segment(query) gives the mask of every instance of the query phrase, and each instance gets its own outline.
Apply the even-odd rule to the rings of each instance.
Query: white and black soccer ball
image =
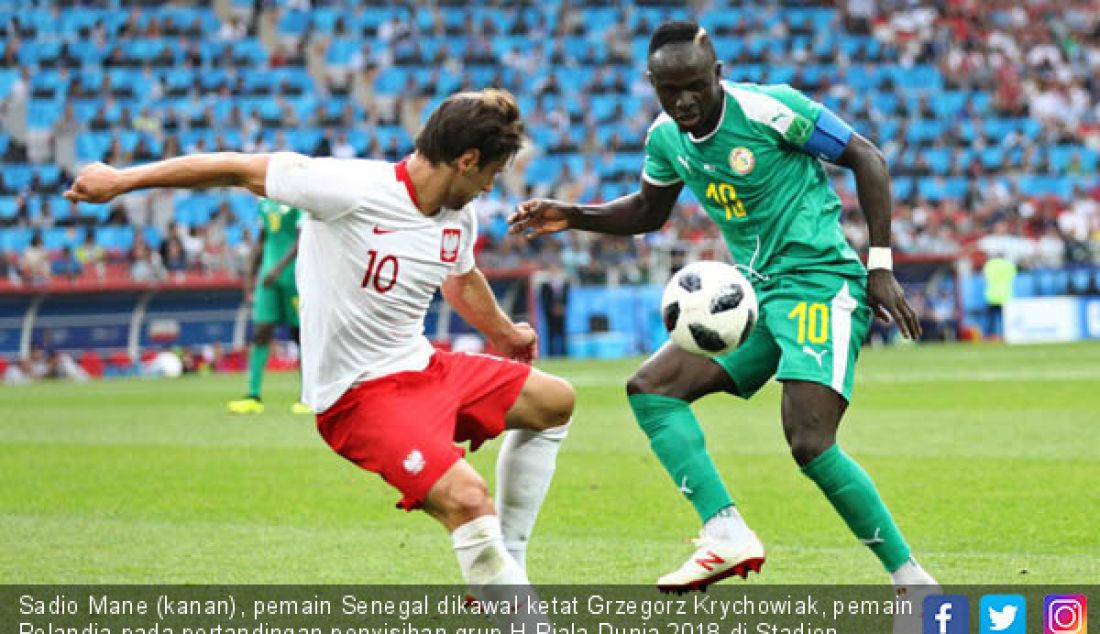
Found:
[[[728,264],[712,261],[701,261],[688,264],[671,278],[664,291],[661,301],[663,322],[674,344],[691,353],[708,356],[722,355],[736,349],[747,337],[757,319],[758,311],[757,297],[750,283],[738,269]]]

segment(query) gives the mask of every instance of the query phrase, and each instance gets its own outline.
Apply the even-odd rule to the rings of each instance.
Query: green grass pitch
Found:
[[[283,374],[267,377],[267,414],[237,419],[224,413],[224,403],[244,390],[242,376],[187,377],[177,380],[120,380],[0,389],[0,583],[458,583],[459,572],[444,531],[425,515],[394,510],[395,491],[332,453],[316,433],[312,418],[289,414],[297,377]],[[1095,583],[1100,571],[1100,344],[1065,346],[934,346],[865,351],[851,408],[841,429],[841,442],[870,472],[919,558],[943,583]],[[540,362],[540,367],[572,379],[579,393],[575,422],[529,553],[529,573],[535,583],[647,583],[683,562],[699,524],[655,459],[629,413],[622,386],[639,359],[618,361]],[[886,580],[878,561],[852,537],[810,481],[801,476],[787,452],[778,418],[779,386],[772,384],[750,403],[718,394],[697,406],[713,455],[747,519],[768,547],[768,564],[750,583],[878,583]],[[471,459],[490,480],[497,442]]]

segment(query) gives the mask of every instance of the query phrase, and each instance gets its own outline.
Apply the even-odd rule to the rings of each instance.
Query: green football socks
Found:
[[[910,550],[879,494],[872,480],[859,464],[842,451],[839,445],[835,444],[802,468],[803,473],[816,483],[858,539],[872,550],[889,572],[893,572],[910,558]]]
[[[270,345],[254,343],[251,348],[249,358],[248,396],[258,398],[260,397],[265,367],[269,356]]]
[[[733,502],[706,449],[702,430],[688,403],[680,399],[651,394],[634,394],[629,396],[629,402],[639,425],[649,438],[653,450],[680,490],[691,502],[704,522]]]

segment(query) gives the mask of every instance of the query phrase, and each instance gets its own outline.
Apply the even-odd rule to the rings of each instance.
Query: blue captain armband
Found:
[[[834,163],[843,154],[853,134],[853,129],[826,108],[822,108],[812,133],[802,147],[803,151]]]

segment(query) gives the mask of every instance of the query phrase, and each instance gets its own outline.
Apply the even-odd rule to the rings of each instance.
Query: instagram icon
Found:
[[[1057,594],[1059,595],[1046,595],[1044,599],[1044,634],[1087,634],[1087,601],[1084,595]]]

